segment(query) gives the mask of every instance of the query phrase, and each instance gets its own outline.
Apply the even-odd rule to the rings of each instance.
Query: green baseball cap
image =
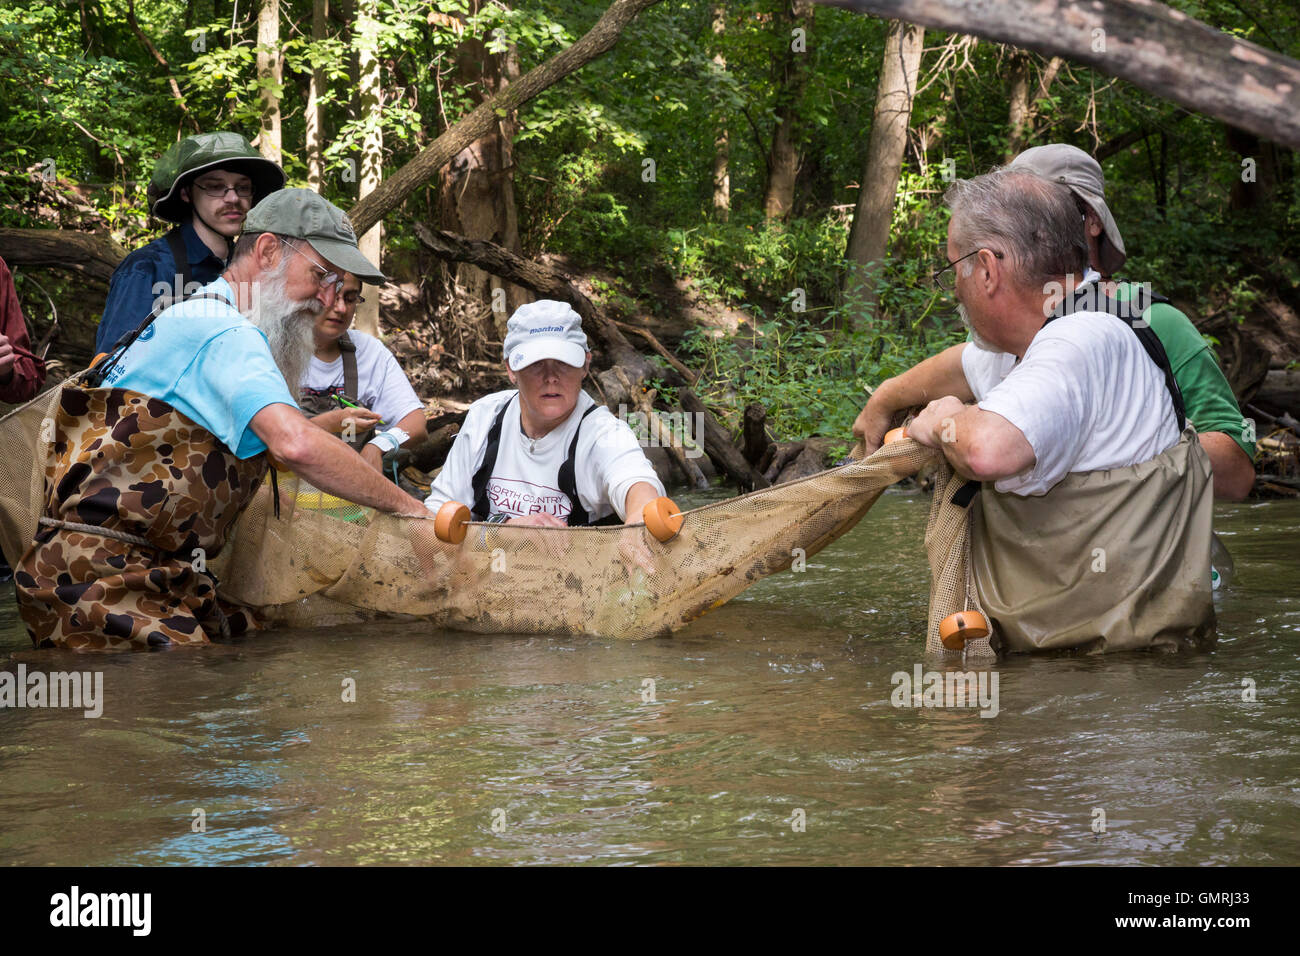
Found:
[[[272,193],[251,209],[244,223],[244,234],[267,232],[306,240],[327,262],[372,284],[383,283],[387,277],[360,252],[352,225],[343,211],[313,191],[301,188],[290,188]]]
[[[232,132],[215,132],[189,136],[169,148],[159,159],[147,190],[151,212],[158,218],[175,223],[182,223],[189,217],[191,205],[180,197],[180,192],[202,173],[211,169],[222,169],[248,176],[253,184],[255,203],[285,185],[285,175],[278,165],[260,155],[242,135]]]

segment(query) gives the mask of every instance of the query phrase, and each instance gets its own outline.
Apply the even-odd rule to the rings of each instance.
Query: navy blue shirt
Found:
[[[179,271],[165,235],[128,254],[115,270],[110,280],[110,288],[96,336],[95,352],[106,352],[124,334],[135,329],[154,309],[160,297],[166,297],[178,302]],[[226,268],[223,260],[214,255],[198,235],[191,220],[180,226],[191,269],[191,293],[217,279]]]

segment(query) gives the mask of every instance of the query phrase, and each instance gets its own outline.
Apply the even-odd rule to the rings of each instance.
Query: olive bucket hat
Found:
[[[368,283],[378,284],[386,281],[386,276],[359,251],[354,229],[343,211],[310,189],[294,188],[274,192],[251,209],[244,223],[244,235],[267,232],[305,240],[328,262]]]
[[[192,135],[185,138],[170,148],[160,157],[147,190],[150,210],[157,218],[180,224],[189,216],[188,205],[180,196],[180,191],[206,170],[217,168],[248,176],[253,183],[253,204],[285,186],[285,175],[279,166],[260,155],[242,135],[230,131]]]

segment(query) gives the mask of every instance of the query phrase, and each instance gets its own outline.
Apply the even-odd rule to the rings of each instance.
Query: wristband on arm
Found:
[[[377,434],[366,444],[372,444],[378,446],[382,453],[397,451],[411,436],[399,427],[393,427]]]

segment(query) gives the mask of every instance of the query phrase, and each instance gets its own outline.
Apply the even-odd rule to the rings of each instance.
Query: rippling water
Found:
[[[30,650],[7,586],[0,593],[0,653],[39,670],[103,669],[106,702],[99,720],[66,710],[0,709],[0,862],[24,864],[600,863],[1031,864],[1299,864],[1300,598],[1300,502],[1220,506],[1215,526],[1235,557],[1236,575],[1218,598],[1220,640],[1214,652],[1180,658],[1133,654],[1087,659],[1013,659],[998,665],[1000,713],[989,720],[972,710],[891,707],[892,675],[922,662],[927,577],[920,545],[928,502],[922,495],[890,492],[855,530],[809,561],[807,571],[770,578],[670,639],[636,643],[447,633],[405,624],[267,633],[241,643],[198,651],[94,656]],[[1243,678],[1254,682],[1256,702],[1243,702]],[[355,703],[342,700],[347,678],[355,680]],[[207,832],[194,832],[195,810],[203,811]]]

